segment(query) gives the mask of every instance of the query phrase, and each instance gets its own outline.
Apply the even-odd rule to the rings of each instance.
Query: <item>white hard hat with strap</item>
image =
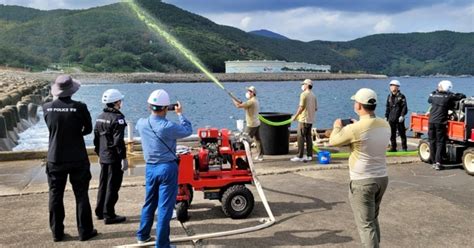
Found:
[[[116,89],[107,89],[103,94],[102,99],[102,103],[108,104],[109,103],[113,103],[123,99],[124,97],[125,96],[121,94],[121,92]]]
[[[170,99],[168,93],[164,90],[160,89],[152,92],[149,97],[147,102],[152,105],[157,106],[166,106],[170,105]]]

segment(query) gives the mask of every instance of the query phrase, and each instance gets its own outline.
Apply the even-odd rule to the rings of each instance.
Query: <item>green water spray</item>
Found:
[[[127,3],[131,9],[143,23],[145,23],[148,27],[159,35],[164,38],[167,43],[176,49],[186,58],[200,70],[209,78],[221,88],[225,90],[225,88],[214,75],[211,74],[194,54],[181,44],[176,38],[166,31],[164,27],[161,23],[144,11],[141,7],[136,4],[134,0],[123,0],[123,2]]]
[[[122,2],[127,3],[130,8],[137,16],[139,20],[146,24],[150,29],[160,36],[163,37],[168,44],[176,49],[187,59],[207,76],[211,80],[227,93],[230,97],[239,102],[241,102],[233,93],[227,90],[224,86],[202,63],[194,54],[178,41],[175,37],[168,33],[162,24],[157,20],[151,16],[144,10],[136,4],[134,0],[122,0]],[[272,122],[263,118],[260,114],[259,119],[266,123],[270,125],[278,126],[285,125],[291,123],[291,119],[281,122]]]

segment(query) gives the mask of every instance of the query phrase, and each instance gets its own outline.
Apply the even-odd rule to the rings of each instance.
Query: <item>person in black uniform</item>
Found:
[[[407,143],[405,123],[405,117],[407,113],[407,103],[406,98],[399,90],[400,86],[400,82],[397,80],[391,80],[390,84],[390,93],[387,98],[386,105],[385,119],[389,122],[391,129],[391,138],[390,136],[391,145],[390,152],[397,152],[396,134],[398,130],[400,137],[403,151],[407,151]]]
[[[428,133],[430,145],[430,158],[434,169],[439,170],[443,169],[442,161],[445,156],[446,158],[446,139],[447,133],[448,111],[454,107],[455,101],[459,100],[463,98],[462,94],[455,94],[451,92],[453,87],[451,82],[447,80],[442,80],[438,85],[438,89],[430,94],[428,101],[431,104],[429,120],[429,128]]]
[[[94,139],[95,151],[100,159],[101,171],[95,213],[99,220],[104,219],[104,224],[111,224],[124,222],[127,218],[115,214],[115,206],[119,197],[118,193],[121,186],[124,171],[128,169],[128,162],[126,158],[126,149],[124,139],[124,132],[127,125],[124,116],[120,111],[124,97],[117,89],[109,89],[103,93],[102,101],[106,106],[101,114],[98,116],[94,130]]]
[[[54,101],[43,104],[44,118],[49,130],[49,150],[48,150],[46,171],[49,187],[49,218],[50,226],[55,243],[64,239],[64,227],[63,223],[65,216],[63,198],[68,176],[74,192],[76,203],[76,214],[77,226],[80,240],[85,241],[97,235],[97,231],[93,227],[91,208],[88,195],[89,183],[91,178],[90,165],[85,145],[83,136],[92,132],[92,126],[91,117],[86,104],[71,99],[71,97],[80,87],[80,83],[67,75],[60,75],[51,87],[51,91]]]

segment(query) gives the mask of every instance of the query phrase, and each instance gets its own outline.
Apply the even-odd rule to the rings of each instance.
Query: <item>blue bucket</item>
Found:
[[[322,151],[318,152],[318,160],[319,164],[329,164],[331,160],[331,153],[328,151]]]

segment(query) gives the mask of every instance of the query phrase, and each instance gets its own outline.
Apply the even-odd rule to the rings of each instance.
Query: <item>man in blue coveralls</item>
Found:
[[[138,121],[136,127],[141,137],[143,151],[146,164],[146,192],[145,201],[142,210],[139,230],[137,232],[137,239],[138,243],[144,243],[151,240],[150,234],[156,209],[158,207],[156,231],[156,247],[170,247],[170,222],[175,204],[178,185],[178,159],[176,153],[176,140],[182,138],[186,137],[192,134],[192,125],[182,114],[182,107],[180,103],[176,106],[175,111],[179,119],[179,125],[166,119],[166,115],[169,110],[170,100],[168,93],[162,89],[153,91],[147,100],[152,114],[147,118],[143,118]]]

